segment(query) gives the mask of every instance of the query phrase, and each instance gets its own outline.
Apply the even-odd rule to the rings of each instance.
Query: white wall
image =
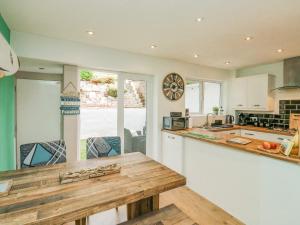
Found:
[[[19,153],[20,145],[36,142],[50,141],[61,140],[61,116],[59,106],[60,108],[60,101],[61,81],[55,81],[33,80],[25,79],[17,79],[16,103],[17,117],[17,165],[19,165]]]
[[[161,90],[161,86],[164,76],[171,72],[176,72],[180,74],[184,77],[193,77],[214,80],[227,81],[229,73],[227,70],[218,69],[199,65],[182,62],[176,60],[166,59],[121,51],[102,47],[96,47],[76,42],[54,39],[36,35],[12,31],[11,36],[11,43],[17,54],[20,57],[46,60],[96,69],[101,69],[127,72],[152,75],[154,76],[154,119],[154,143],[155,149],[153,157],[160,160],[160,131],[162,124],[162,115],[168,115],[170,111],[180,111],[184,112],[185,107],[184,100],[184,96],[179,100],[175,102],[171,102],[164,97]],[[225,81],[224,96],[227,94],[227,85]],[[227,104],[225,100],[224,104],[225,110]]]
[[[192,139],[186,137],[183,141],[184,150],[183,163],[183,167],[184,175],[187,179],[187,185],[194,191],[206,198],[246,224],[249,225],[299,225],[300,179],[299,181],[300,166],[297,164],[267,157],[260,155],[238,150],[234,148]]]
[[[68,162],[75,161],[80,159],[80,115],[69,115],[63,117],[64,127],[64,138],[66,145],[66,152],[67,160]],[[70,81],[74,86],[78,92],[80,91],[79,76],[79,72],[77,66],[64,65],[64,88],[65,86],[66,88]],[[64,91],[75,91],[70,87],[69,87]]]

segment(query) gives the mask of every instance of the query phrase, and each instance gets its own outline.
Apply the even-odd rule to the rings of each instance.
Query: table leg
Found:
[[[127,219],[129,220],[137,217],[141,215],[152,211],[159,210],[159,195],[156,195],[149,197],[127,205]]]
[[[85,217],[83,218],[82,218],[78,220],[75,221],[75,225],[87,225],[87,218]]]

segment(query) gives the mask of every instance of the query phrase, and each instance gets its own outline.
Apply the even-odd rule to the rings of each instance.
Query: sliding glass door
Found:
[[[144,154],[151,155],[152,124],[151,121],[152,115],[151,108],[152,100],[151,96],[152,88],[152,77],[143,75],[123,73],[117,72],[93,71],[81,70],[81,113],[80,118],[81,122],[81,150],[81,159],[86,159],[86,139],[90,137],[121,136],[121,153],[140,152]]]
[[[149,155],[153,152],[151,151],[152,129],[152,113],[151,109],[152,99],[151,95],[152,91],[152,78],[148,76],[123,73],[120,76],[120,81],[119,90],[122,90],[119,97],[119,106],[118,108],[119,112],[118,114],[119,134],[122,138],[122,153],[140,152],[144,154]]]

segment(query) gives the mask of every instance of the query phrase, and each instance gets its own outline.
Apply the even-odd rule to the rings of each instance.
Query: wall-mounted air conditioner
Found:
[[[0,78],[4,76],[12,75],[16,73],[18,71],[19,67],[19,63],[18,58],[17,56],[1,33],[0,34]]]

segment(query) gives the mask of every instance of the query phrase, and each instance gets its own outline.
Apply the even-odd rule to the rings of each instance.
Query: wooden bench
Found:
[[[173,204],[171,204],[157,211],[151,212],[136,218],[120,224],[118,225],[198,225],[198,224],[194,222],[184,213]]]

